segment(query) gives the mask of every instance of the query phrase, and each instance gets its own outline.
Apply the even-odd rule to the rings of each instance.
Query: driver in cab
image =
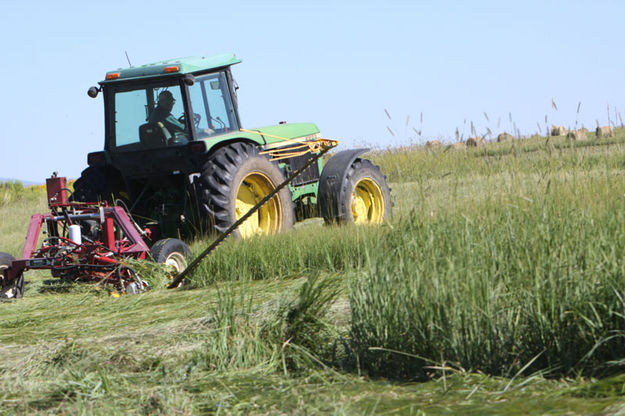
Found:
[[[149,116],[148,121],[150,123],[157,123],[161,122],[170,133],[174,136],[178,133],[185,133],[185,125],[171,114],[175,101],[173,95],[169,90],[164,90],[158,96],[157,105]]]

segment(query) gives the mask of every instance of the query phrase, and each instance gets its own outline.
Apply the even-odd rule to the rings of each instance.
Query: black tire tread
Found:
[[[390,219],[391,213],[392,201],[390,201],[390,193],[391,189],[388,185],[387,178],[382,172],[379,166],[366,159],[357,158],[352,163],[348,169],[344,180],[341,186],[341,192],[344,196],[345,200],[339,202],[344,205],[344,211],[346,214],[346,218],[340,219],[344,222],[351,222],[351,207],[348,206],[351,196],[352,189],[355,185],[352,180],[355,174],[364,170],[372,172],[371,177],[380,187],[388,208],[385,211],[385,220]],[[326,222],[336,222],[340,218],[325,218]]]
[[[232,183],[240,167],[249,159],[255,157],[261,157],[255,145],[242,142],[236,142],[217,149],[205,163],[196,186],[200,207],[204,213],[212,218],[213,227],[217,232],[222,233],[228,229],[232,223],[230,212],[230,204],[232,189]],[[293,205],[289,195],[288,201],[281,201],[286,205],[282,209],[293,211]],[[291,227],[293,215],[290,215],[291,223],[286,226]]]
[[[191,253],[190,249],[187,244],[182,241],[178,239],[172,238],[167,238],[159,240],[151,247],[150,252],[153,258],[156,263],[164,263],[167,258],[170,254],[174,252],[178,252],[182,254],[185,258],[189,257]]]
[[[110,198],[110,186],[108,186],[105,173],[103,169],[93,167],[89,167],[82,171],[80,178],[77,179],[74,184],[74,191],[71,197],[72,201],[83,202],[96,202],[100,200],[104,200]]]
[[[7,266],[16,259],[11,255],[7,253],[1,252],[0,253],[0,266],[5,265]]]
[[[15,294],[14,298],[23,298],[25,282],[23,273],[21,273],[14,282],[13,287],[15,290]],[[0,266],[7,266],[11,264],[15,260],[14,256],[4,252],[0,252]],[[1,286],[2,293],[10,288],[9,286]]]

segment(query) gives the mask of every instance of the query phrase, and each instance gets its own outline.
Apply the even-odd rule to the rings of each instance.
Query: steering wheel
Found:
[[[198,128],[201,120],[201,115],[197,113],[193,113],[193,121],[196,128]],[[186,120],[185,113],[178,118],[178,121],[184,124],[186,124]]]

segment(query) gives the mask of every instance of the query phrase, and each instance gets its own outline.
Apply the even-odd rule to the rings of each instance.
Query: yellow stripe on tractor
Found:
[[[300,156],[309,153],[316,153],[325,148],[338,146],[339,141],[319,137],[319,134],[292,139],[241,128],[240,131],[270,137],[281,141],[264,146],[264,150],[258,153],[265,155],[269,155],[273,161],[285,159]]]

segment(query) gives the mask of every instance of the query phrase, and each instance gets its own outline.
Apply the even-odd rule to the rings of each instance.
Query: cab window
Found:
[[[206,137],[230,132],[239,128],[236,119],[234,108],[231,99],[230,90],[224,72],[210,74],[196,78],[194,85],[189,87],[189,92],[194,114],[194,118],[196,125],[196,131],[199,137]]]
[[[187,143],[190,137],[188,125],[185,120],[180,118],[184,113],[184,106],[180,86],[151,85],[140,88],[116,91],[114,97],[114,118],[115,146],[121,150],[134,150],[138,148],[148,148],[166,146]]]

